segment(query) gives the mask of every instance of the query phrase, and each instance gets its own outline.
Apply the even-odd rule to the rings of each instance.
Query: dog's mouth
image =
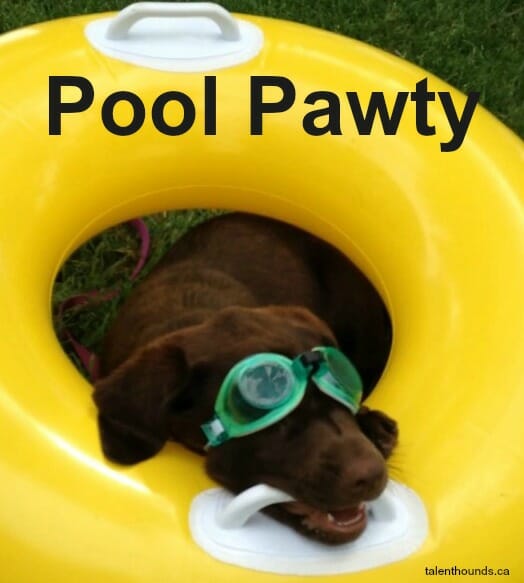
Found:
[[[364,502],[341,509],[324,511],[302,502],[295,501],[271,507],[278,511],[274,513],[275,517],[281,518],[306,535],[330,544],[341,544],[355,540],[364,530],[367,524],[367,517],[366,506]]]

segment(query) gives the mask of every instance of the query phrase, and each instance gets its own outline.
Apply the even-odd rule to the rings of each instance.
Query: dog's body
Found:
[[[104,451],[109,458],[122,463],[136,463],[156,453],[169,438],[203,454],[205,441],[199,426],[211,418],[215,399],[224,375],[242,358],[260,352],[276,352],[292,358],[316,346],[338,346],[353,360],[369,392],[385,367],[391,340],[390,322],[381,299],[366,278],[336,249],[304,232],[283,223],[251,215],[236,213],[214,218],[186,234],[128,298],[107,336],[102,357],[103,379],[97,383],[94,397],[100,411],[99,422]],[[360,502],[376,497],[386,484],[385,459],[396,444],[396,424],[382,414],[363,407],[356,417],[341,405],[310,386],[297,409],[275,425],[254,434],[232,440],[208,452],[207,469],[211,476],[235,492],[263,481],[287,491],[299,501],[270,511],[276,516],[304,532],[330,542],[344,542],[360,534],[366,521],[355,522]]]

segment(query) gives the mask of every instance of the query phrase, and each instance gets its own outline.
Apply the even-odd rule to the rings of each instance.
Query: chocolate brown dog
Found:
[[[137,463],[156,454],[170,438],[199,453],[207,453],[206,468],[211,477],[235,493],[264,482],[290,493],[297,501],[268,508],[269,513],[309,536],[334,544],[355,539],[365,528],[367,518],[362,504],[377,497],[387,484],[386,461],[397,441],[397,424],[380,412],[362,406],[357,416],[310,383],[301,404],[283,419],[256,433],[230,440],[205,452],[206,440],[199,426],[212,419],[216,395],[226,374],[241,359],[260,352],[278,353],[292,358],[316,346],[339,346],[358,368],[368,393],[385,367],[391,341],[390,321],[381,299],[364,275],[335,248],[298,229],[274,220],[241,213],[218,216],[187,233],[128,298],[107,335],[102,357],[103,378],[96,383],[94,397],[99,410],[99,426],[103,450],[108,459],[125,464]]]

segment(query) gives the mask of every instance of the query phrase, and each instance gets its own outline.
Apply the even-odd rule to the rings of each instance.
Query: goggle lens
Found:
[[[313,350],[321,352],[324,361],[313,375],[313,380],[321,390],[348,407],[354,414],[358,411],[362,397],[362,382],[357,371],[349,359],[341,352],[337,349],[330,347],[319,347]]]
[[[342,387],[350,387],[355,384],[355,372],[353,367],[347,358],[341,352],[325,350],[324,354],[328,370],[334,380]]]
[[[295,381],[293,376],[291,370],[278,363],[268,361],[246,369],[240,374],[238,381],[238,391],[245,401],[251,406],[260,409],[268,410],[279,406],[287,400],[291,394]]]

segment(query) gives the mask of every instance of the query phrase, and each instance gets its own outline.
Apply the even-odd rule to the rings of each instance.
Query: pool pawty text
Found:
[[[386,98],[382,91],[373,91],[363,100],[356,91],[348,91],[342,96],[334,92],[325,90],[314,91],[304,96],[297,95],[296,87],[290,79],[280,76],[250,76],[250,120],[248,129],[251,135],[262,135],[264,131],[264,121],[272,116],[281,115],[295,107],[300,99],[308,108],[302,118],[302,130],[312,136],[335,135],[352,132],[364,137],[378,131],[389,136],[396,135],[407,107],[414,108],[414,122],[417,133],[424,137],[433,136],[438,132],[429,117],[430,102],[440,108],[447,123],[439,131],[446,134],[446,139],[439,142],[441,152],[455,152],[463,143],[479,99],[479,92],[468,93],[464,106],[457,108],[450,93],[446,91],[436,92],[429,90],[427,77],[418,81],[412,91],[400,91]],[[149,112],[139,95],[130,91],[118,91],[104,97],[100,112],[101,122],[108,131],[118,136],[129,136],[139,131],[149,114],[155,127],[160,133],[170,136],[179,136],[191,130],[197,116],[202,114],[204,135],[217,135],[217,81],[215,76],[205,76],[203,81],[203,112],[197,112],[193,99],[184,92],[173,90],[162,93],[154,101]],[[79,76],[49,76],[49,135],[60,135],[67,131],[65,115],[80,115],[94,105],[95,88],[87,78]],[[183,113],[176,124],[166,122],[166,106],[176,103]],[[124,123],[115,119],[115,108],[123,103],[131,111],[130,119]],[[62,91],[63,87],[75,87],[81,92],[77,101],[63,100]],[[342,117],[347,118],[349,113],[350,124],[342,123]],[[272,92],[271,100],[265,95],[270,87]]]

